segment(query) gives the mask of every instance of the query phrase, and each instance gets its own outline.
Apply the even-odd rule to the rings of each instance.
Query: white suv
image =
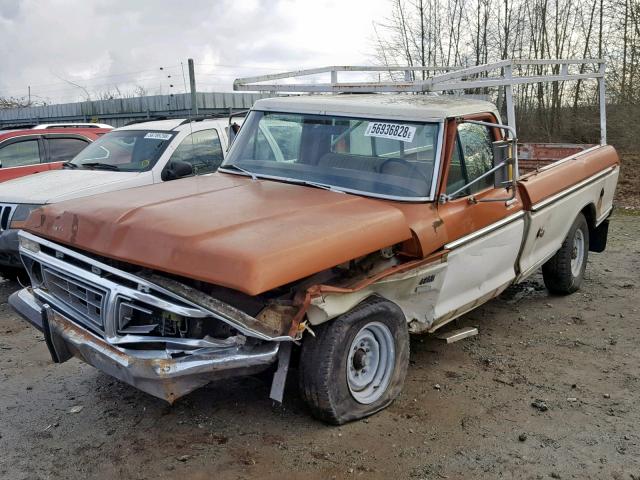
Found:
[[[215,172],[223,160],[229,144],[229,118],[214,119],[172,119],[137,123],[116,129],[97,140],[64,165],[63,169],[44,172],[5,182],[0,185],[0,271],[5,275],[11,275],[22,266],[18,254],[17,232],[31,211],[42,205],[113,191],[163,182],[189,176],[207,174]]]

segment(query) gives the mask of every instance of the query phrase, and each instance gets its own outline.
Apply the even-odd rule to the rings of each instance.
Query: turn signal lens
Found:
[[[19,240],[19,244],[22,249],[29,251],[33,253],[39,253],[40,251],[40,244],[30,239],[24,237],[20,237]]]

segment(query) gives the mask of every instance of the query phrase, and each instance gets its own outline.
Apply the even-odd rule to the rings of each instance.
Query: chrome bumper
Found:
[[[38,301],[34,297],[29,288],[23,288],[9,296],[8,302],[14,309],[18,313],[33,326],[42,332],[43,330],[43,318],[44,310]]]
[[[234,346],[222,348],[200,348],[186,355],[175,358],[166,350],[143,350],[127,349],[113,345],[43,304],[36,299],[28,287],[10,295],[9,304],[30,323],[43,332],[53,360],[62,363],[72,357],[76,357],[102,371],[145,392],[171,403],[182,396],[216,379],[259,372],[275,362],[278,356],[279,342],[265,342],[256,346]]]

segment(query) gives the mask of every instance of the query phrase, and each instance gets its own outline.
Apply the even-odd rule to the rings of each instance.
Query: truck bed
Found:
[[[596,144],[581,144],[559,143],[518,143],[518,152],[520,171],[521,175],[546,167],[549,165],[588,150],[597,146]]]

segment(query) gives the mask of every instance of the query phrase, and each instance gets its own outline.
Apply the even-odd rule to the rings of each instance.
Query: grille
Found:
[[[0,204],[0,231],[4,231],[9,227],[12,215],[16,205],[12,204]]]
[[[104,316],[105,302],[107,295],[107,290],[92,286],[82,281],[45,267],[42,271],[43,285],[51,296],[58,301],[65,307],[71,310],[79,315],[81,321],[90,327],[104,331]]]

